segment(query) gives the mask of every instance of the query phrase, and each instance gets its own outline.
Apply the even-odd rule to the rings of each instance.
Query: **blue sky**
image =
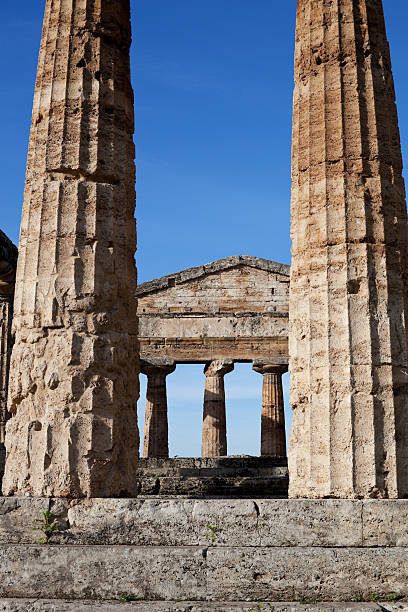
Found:
[[[137,172],[137,216],[139,233],[138,264],[140,282],[234,254],[249,254],[290,264],[289,214],[290,200],[290,153],[294,36],[296,0],[132,0],[133,20],[132,76],[135,93]],[[1,71],[0,124],[1,228],[17,243],[22,201],[27,147],[34,83],[44,4],[44,0],[21,0],[17,3],[2,2],[0,8]],[[202,366],[183,366],[168,378],[171,452],[180,456],[200,454],[203,382]],[[252,372],[249,365],[239,365],[226,379],[229,452],[258,454],[261,392],[261,376]],[[404,159],[408,152],[408,64],[406,60],[406,25],[408,21],[408,3],[404,0],[384,0],[397,94]],[[141,421],[143,417],[144,376],[142,377]]]

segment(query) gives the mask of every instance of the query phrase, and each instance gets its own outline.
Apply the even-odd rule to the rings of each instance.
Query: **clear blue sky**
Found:
[[[137,171],[137,214],[139,233],[138,267],[140,282],[233,254],[249,254],[290,264],[289,214],[290,200],[290,150],[294,36],[296,0],[132,0],[133,22],[132,75],[135,92]],[[18,236],[32,100],[44,4],[44,0],[21,0],[17,3],[2,2],[0,7],[1,73],[0,122],[1,228],[17,243]],[[204,383],[201,366],[182,367],[168,379],[171,453],[181,455],[198,455],[200,451],[202,396]],[[250,365],[240,365],[226,379],[230,453],[258,453],[259,437],[261,376],[250,371]],[[397,94],[404,159],[408,152],[408,68],[406,49],[407,0],[384,0]],[[143,417],[143,388],[139,414]]]

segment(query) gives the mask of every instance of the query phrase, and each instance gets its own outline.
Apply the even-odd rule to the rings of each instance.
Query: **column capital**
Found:
[[[205,365],[204,369],[204,373],[206,377],[222,377],[226,374],[234,370],[234,360],[213,360]]]
[[[288,372],[288,363],[280,363],[272,362],[261,360],[255,360],[253,363],[253,370],[262,375],[269,374],[278,374],[282,375]]]
[[[175,371],[176,367],[176,362],[172,360],[158,359],[159,360],[145,361],[141,361],[140,366],[140,372],[148,376],[160,375],[165,377]]]

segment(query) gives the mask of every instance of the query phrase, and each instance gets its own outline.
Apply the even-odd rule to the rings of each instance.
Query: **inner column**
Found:
[[[141,372],[147,376],[146,408],[145,413],[144,442],[143,457],[169,458],[168,430],[168,415],[167,398],[166,377],[176,369],[176,364],[149,364],[141,362]]]
[[[206,377],[205,382],[205,387],[203,417],[202,457],[208,457],[227,456],[227,451],[226,417],[225,400],[224,376],[235,368],[232,360],[214,360],[205,366],[204,371]]]
[[[286,449],[286,437],[282,375],[288,371],[288,366],[269,363],[260,364],[255,362],[253,366],[253,370],[263,375],[262,403],[261,424],[261,456],[270,456],[282,458],[286,458],[287,454]]]

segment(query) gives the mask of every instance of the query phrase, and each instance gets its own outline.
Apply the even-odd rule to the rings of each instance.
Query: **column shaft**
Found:
[[[278,373],[271,373],[265,372],[263,376],[262,406],[261,423],[261,456],[286,457],[286,443],[285,420],[282,381],[282,375]]]
[[[233,370],[233,362],[221,361],[212,361],[204,370],[206,376],[205,383],[203,418],[202,453],[203,457],[227,456],[227,451],[226,412],[225,399],[224,378],[225,374]]]
[[[291,404],[294,412],[289,451],[290,497],[397,497],[408,496],[408,470],[407,279],[407,219],[401,153],[393,79],[381,0],[298,0],[295,64],[292,177],[292,258],[290,292],[290,338]]]
[[[47,0],[35,91],[20,239],[20,248],[17,272],[14,323],[16,339],[13,351],[9,389],[9,409],[13,416],[8,422],[6,436],[7,458],[2,491],[7,495],[61,496],[66,497],[132,495],[138,491],[134,476],[138,455],[139,439],[137,426],[138,356],[136,307],[136,271],[134,261],[136,238],[134,214],[135,192],[133,91],[131,86],[129,51],[131,40],[129,0]]]
[[[8,419],[7,403],[8,385],[10,361],[12,344],[11,328],[12,324],[12,303],[9,299],[3,298],[0,294],[0,444],[4,444],[6,423]]]
[[[166,376],[175,370],[175,365],[173,366],[145,366],[140,370],[147,375],[147,386],[145,415],[144,438],[144,445],[143,456],[146,458],[150,457],[165,458],[169,457],[168,430],[168,414]]]

